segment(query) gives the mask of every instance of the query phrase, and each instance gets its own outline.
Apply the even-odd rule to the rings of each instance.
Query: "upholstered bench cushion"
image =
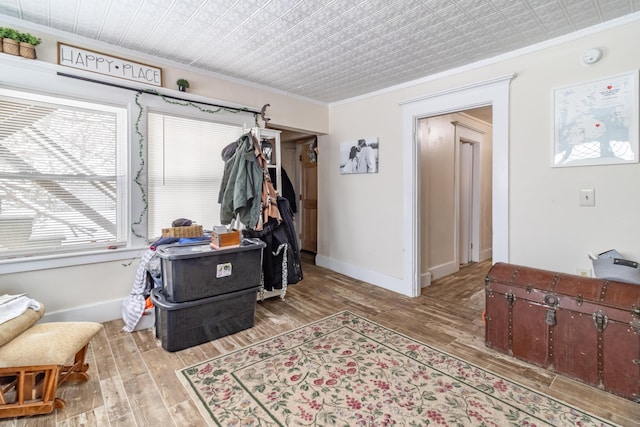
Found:
[[[0,367],[7,367],[41,365],[66,365],[73,361],[73,356],[89,342],[102,328],[101,323],[89,322],[54,322],[36,324],[0,348]]]
[[[43,317],[45,310],[44,306],[40,302],[40,310],[36,311],[30,308],[28,309],[22,314],[14,318],[0,324],[0,346],[2,346],[10,341],[22,333],[36,323],[39,319]]]

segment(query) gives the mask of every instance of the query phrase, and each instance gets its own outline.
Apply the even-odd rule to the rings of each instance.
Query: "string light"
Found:
[[[140,129],[140,125],[142,120],[144,109],[139,100],[140,96],[145,93],[141,91],[138,91],[135,98],[135,102],[139,109],[137,118],[135,124],[135,132],[138,137],[138,151],[140,162],[134,181],[140,190],[143,207],[139,215],[137,220],[132,223],[131,230],[134,235],[139,238],[147,238],[136,231],[135,226],[141,225],[145,215],[148,210],[148,201],[145,188],[141,180],[145,165],[144,154],[144,136]],[[212,109],[204,108],[191,101],[180,101],[172,100],[168,98],[156,91],[149,90],[144,92],[160,96],[162,100],[168,104],[195,108],[203,113],[212,114],[223,112],[234,113],[247,112],[234,108],[220,107],[216,109]],[[256,126],[259,126],[257,113],[251,112],[254,116]]]

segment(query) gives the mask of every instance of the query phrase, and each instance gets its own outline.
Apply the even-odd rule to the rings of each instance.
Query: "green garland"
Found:
[[[194,102],[185,100],[181,101],[172,100],[168,98],[164,95],[156,91],[152,90],[148,90],[147,92],[160,96],[162,100],[169,104],[195,108],[202,112],[206,113],[213,114],[221,112],[228,112],[234,114],[240,112],[245,112],[236,108],[219,107],[215,110],[209,109],[204,108]],[[254,113],[255,123],[258,127],[258,118],[256,113]]]
[[[145,162],[144,159],[144,136],[140,130],[140,123],[142,119],[144,110],[143,106],[139,101],[140,96],[145,93],[149,93],[160,96],[165,102],[169,104],[195,108],[204,113],[213,114],[221,112],[237,113],[245,111],[231,108],[221,107],[214,110],[204,108],[191,101],[173,101],[156,91],[150,90],[143,91],[138,91],[135,98],[135,102],[139,109],[138,116],[135,123],[135,132],[138,136],[138,143],[140,164],[134,180],[140,190],[142,199],[144,206],[138,218],[131,226],[131,230],[136,237],[141,238],[146,238],[137,232],[134,227],[141,224],[148,209],[148,202],[145,188],[141,181],[141,178],[144,171]],[[257,113],[253,113],[256,127],[259,126]]]
[[[144,136],[140,130],[140,124],[143,114],[143,107],[139,101],[139,97],[143,93],[138,91],[135,98],[135,102],[139,109],[138,117],[137,117],[135,125],[135,131],[138,136],[138,143],[140,164],[137,172],[134,181],[138,186],[141,192],[142,201],[144,205],[138,219],[132,223],[131,228],[132,231],[135,236],[141,238],[146,238],[141,235],[135,230],[134,226],[141,224],[148,209],[148,202],[145,188],[140,179],[144,170],[145,162],[143,154],[144,146]]]

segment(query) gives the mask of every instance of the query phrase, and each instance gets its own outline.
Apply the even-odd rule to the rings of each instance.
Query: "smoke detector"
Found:
[[[597,62],[602,58],[603,54],[602,50],[598,48],[592,48],[585,51],[582,56],[582,61],[584,64],[589,65],[593,64]]]

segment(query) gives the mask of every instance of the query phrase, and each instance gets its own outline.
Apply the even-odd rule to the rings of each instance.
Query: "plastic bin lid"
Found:
[[[189,308],[215,302],[226,300],[230,298],[251,293],[257,294],[260,290],[260,286],[257,286],[249,288],[223,294],[192,300],[181,302],[173,303],[169,301],[160,288],[153,288],[151,291],[150,296],[155,306],[167,310],[175,310]],[[254,298],[254,303],[257,301]]]
[[[242,238],[240,246],[227,248],[215,249],[212,248],[209,241],[180,244],[159,245],[156,249],[158,256],[165,259],[171,260],[202,257],[228,253],[239,252],[261,249],[265,247],[265,243],[258,239]]]

